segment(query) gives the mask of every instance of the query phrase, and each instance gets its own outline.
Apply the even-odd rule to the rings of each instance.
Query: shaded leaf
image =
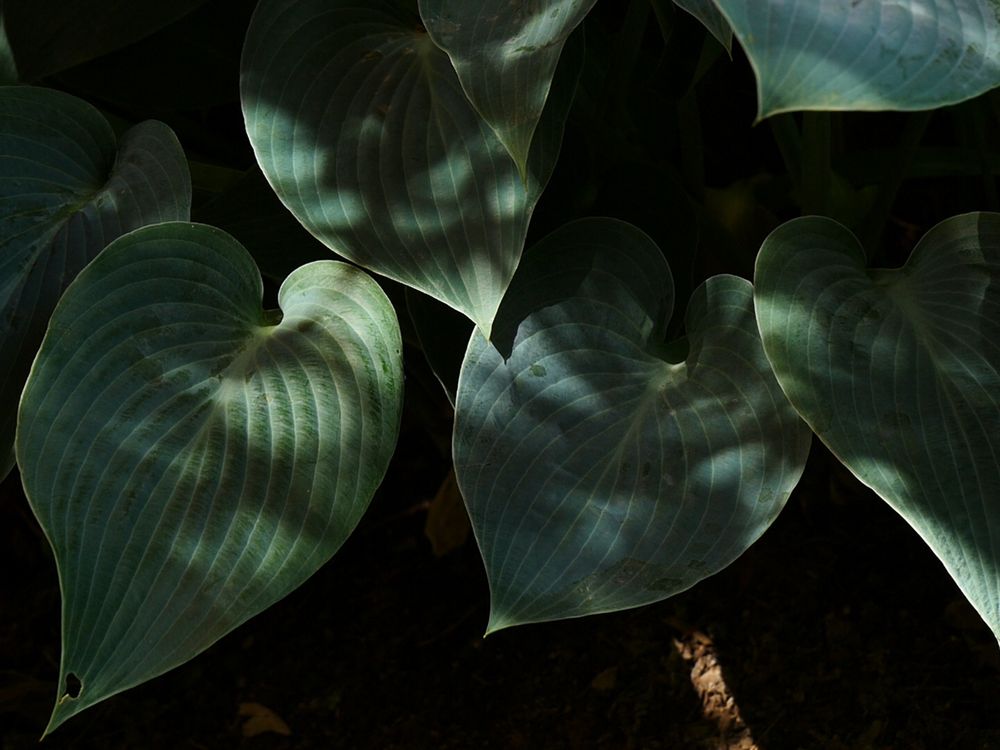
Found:
[[[278,196],[306,228],[341,256],[428,294],[463,312],[486,331],[520,257],[531,210],[546,176],[525,186],[503,145],[468,102],[448,58],[421,29],[418,16],[403,4],[383,1],[360,7],[345,0],[262,0],[252,19],[243,54],[241,94],[248,133],[261,167]]]
[[[733,31],[725,17],[720,11],[714,0],[674,0],[675,4],[699,20],[719,43],[731,54],[733,35]]]
[[[441,385],[450,404],[454,407],[459,376],[466,347],[473,329],[472,324],[458,313],[430,297],[407,289],[406,307],[421,349],[435,377]]]
[[[202,4],[192,12],[137,42],[61,72],[56,79],[59,85],[91,100],[113,103],[117,111],[154,113],[166,119],[178,110],[191,110],[237,101],[239,96],[239,61],[243,40],[254,5],[246,0],[213,0]]]
[[[929,545],[987,624],[1000,636],[1000,479],[997,470],[1000,454],[1000,220],[999,214],[969,214],[946,219],[920,241],[906,265],[898,269],[868,269],[863,249],[849,230],[829,219],[808,216],[777,228],[763,244],[756,271],[756,304],[765,350],[788,398],[821,439],[852,473],[889,503]]]
[[[306,231],[276,196],[259,169],[255,165],[239,178],[237,182],[198,212],[196,220],[224,229],[239,240],[251,254],[263,274],[279,282],[296,268],[308,262],[329,258],[329,250],[312,235]]]
[[[690,349],[661,341],[672,310],[672,280],[659,248],[633,226],[610,219],[588,219],[565,225],[527,253],[498,315],[491,342],[474,332],[460,376],[453,447],[457,479],[468,507],[491,586],[492,607],[489,629],[622,609],[661,600],[724,568],[753,543],[775,518],[802,473],[810,435],[781,393],[762,352],[753,314],[750,283],[732,276],[715,276],[694,291],[685,320]]]
[[[262,281],[248,253],[225,232],[199,224],[168,223],[140,229],[115,241],[77,277],[58,305],[20,402],[17,454],[27,497],[54,550],[63,597],[61,686],[78,679],[79,696],[60,695],[47,731],[95,703],[182,664],[301,584],[333,555],[357,523],[384,474],[397,437],[402,397],[401,341],[394,311],[377,285],[359,269],[336,261],[320,261],[301,267],[287,278],[278,293],[281,312],[261,310]]]
[[[747,53],[757,77],[759,118],[793,110],[909,110],[930,109],[966,100],[1000,84],[1000,8],[996,0],[864,0],[715,0]]]
[[[189,219],[191,187],[185,155],[172,131],[160,122],[148,121],[130,128],[118,144],[109,124],[97,110],[81,100],[54,90],[29,87],[0,87],[0,259],[0,479],[13,466],[13,447],[17,401],[51,312],[67,284],[107,243],[124,233],[149,223]]]
[[[44,0],[4,0],[2,7],[3,18],[21,80],[32,81],[115,50],[141,39],[181,17],[202,4],[206,0],[174,0],[168,3],[157,0]]]
[[[546,102],[563,45],[597,0],[544,0],[529,3],[499,0],[471,3],[464,0],[419,0],[421,18],[433,41],[449,55],[466,94],[476,109],[495,131],[522,172],[526,171],[532,138]]]

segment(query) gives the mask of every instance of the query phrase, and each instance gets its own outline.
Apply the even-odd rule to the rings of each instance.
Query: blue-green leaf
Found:
[[[968,99],[1000,84],[1000,4],[995,0],[724,0],[715,0],[747,53],[757,77],[759,118],[791,110],[914,110],[935,108]]]
[[[243,52],[241,94],[248,133],[261,168],[282,201],[310,232],[343,257],[428,294],[465,314],[487,332],[521,254],[530,214],[554,164],[559,138],[545,138],[526,186],[505,147],[468,101],[448,57],[432,42],[410,4],[380,0],[361,5],[343,0],[262,0],[253,17]]]
[[[61,690],[48,730],[95,703],[180,665],[294,589],[331,557],[356,525],[384,474],[397,437],[402,397],[401,338],[392,305],[371,278],[355,267],[336,261],[316,261],[293,272],[279,289],[280,311],[263,311],[261,276],[246,251],[228,234],[203,224],[167,223],[141,229],[117,239],[77,277],[57,306],[26,386],[20,408],[16,451],[28,499],[55,552],[63,599],[61,686],[72,674],[81,686],[76,698]]]
[[[459,379],[453,450],[456,473],[486,566],[493,601],[489,629],[622,609],[661,600],[726,567],[762,534],[780,511],[802,472],[810,435],[782,394],[760,347],[749,282],[732,276],[714,276],[694,292],[685,319],[688,341],[666,346],[662,338],[672,310],[672,280],[665,260],[650,239],[631,225],[611,219],[587,219],[563,226],[527,253],[497,317],[491,341],[474,332]]]
[[[148,121],[131,128],[118,144],[108,123],[96,109],[76,98],[57,91],[30,87],[1,87],[0,92],[0,336],[0,479],[13,466],[13,445],[17,402],[50,314],[67,284],[110,240],[145,224],[189,218],[191,199],[190,177],[184,153],[172,131],[160,122]]]
[[[1000,637],[1000,299],[1000,213],[959,215],[939,224],[923,238],[904,267],[897,269],[868,269],[863,249],[849,230],[829,219],[809,216],[780,226],[764,243],[756,267],[756,304],[765,350],[787,397],[832,452],[864,483],[886,500],[924,539],[989,626]]]
[[[420,13],[424,24],[433,41],[450,56],[465,93],[476,109],[495,131],[522,172],[526,172],[532,138],[546,102],[564,43],[594,5],[597,0],[546,0],[530,3],[490,0],[475,3],[464,0],[419,0]]]

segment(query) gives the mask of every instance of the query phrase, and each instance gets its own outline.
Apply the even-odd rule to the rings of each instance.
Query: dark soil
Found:
[[[815,447],[805,478],[774,527],[734,565],[680,596],[640,610],[549,624],[519,627],[482,639],[488,608],[487,584],[473,540],[437,559],[423,531],[427,503],[449,468],[410,413],[391,472],[362,524],[335,559],[298,590],[187,665],[92,708],[58,730],[41,747],[85,749],[366,748],[630,748],[791,750],[797,748],[927,750],[1000,748],[1000,652],[991,633],[962,598],[938,561],[899,517]],[[23,498],[16,473],[0,487],[0,602],[0,749],[35,748],[55,694],[58,662],[59,593],[52,558]]]

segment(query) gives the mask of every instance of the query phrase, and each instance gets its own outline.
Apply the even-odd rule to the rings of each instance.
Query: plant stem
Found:
[[[992,211],[1000,211],[1000,195],[998,195],[997,182],[993,174],[988,157],[989,151],[989,145],[987,137],[989,116],[986,101],[977,101],[975,107],[972,118],[972,131],[975,147],[980,159],[985,200],[984,209]]]
[[[924,111],[910,114],[907,119],[899,138],[899,144],[894,152],[892,161],[886,171],[876,200],[861,228],[860,239],[870,258],[879,257],[879,249],[884,228],[894,201],[918,146],[934,111]]]
[[[785,113],[773,116],[767,120],[776,143],[780,152],[791,182],[794,193],[801,194],[802,156],[802,150],[801,137],[793,115]]]
[[[802,209],[803,215],[826,215],[829,211],[829,196],[831,184],[831,164],[830,160],[831,132],[830,112],[803,112],[801,189]]]
[[[609,68],[605,78],[601,99],[597,111],[598,122],[607,123],[609,114],[615,113],[615,120],[626,98],[628,89],[627,83],[630,79],[638,58],[650,10],[650,0],[630,0],[623,26],[617,35]]]

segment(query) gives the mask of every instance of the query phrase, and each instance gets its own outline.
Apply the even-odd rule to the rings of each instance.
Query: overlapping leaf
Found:
[[[996,0],[748,0],[715,0],[745,49],[757,75],[760,117],[798,109],[842,110],[929,109],[958,102],[1000,85],[1000,6]]]
[[[802,472],[810,434],[781,393],[760,347],[748,281],[729,276],[714,277],[695,291],[685,317],[690,350],[682,360],[661,342],[672,308],[672,277],[657,247],[635,227],[610,219],[592,219],[566,225],[527,253],[497,317],[491,342],[474,332],[459,381],[454,446],[456,472],[486,565],[492,596],[491,630],[519,623],[556,619],[627,608],[659,600],[685,589],[729,564],[760,536],[780,510]]]
[[[536,167],[534,149],[526,187],[502,143],[469,103],[447,55],[433,44],[410,3],[381,0],[361,5],[344,0],[262,0],[251,22],[242,59],[241,94],[248,133],[261,167],[277,194],[306,228],[336,252],[361,265],[420,290],[463,312],[486,331],[520,257],[530,213],[554,163],[563,124],[557,120],[552,133],[541,141]]]
[[[496,132],[522,172],[526,170],[532,138],[544,107],[564,43],[594,5],[597,0],[543,0],[539,2],[511,2],[507,0],[488,0],[484,2],[468,2],[464,0],[420,0],[419,7],[423,22],[434,43],[449,54],[465,93],[477,110]]]
[[[118,145],[111,128],[99,112],[81,100],[56,91],[29,87],[0,87],[0,266],[0,479],[13,466],[13,444],[17,401],[49,316],[66,285],[109,242],[127,231],[153,222],[189,219],[191,188],[186,158],[172,131],[160,122],[148,121],[131,128]]]
[[[336,551],[358,521],[383,476],[397,436],[402,394],[401,341],[395,314],[385,295],[364,272],[338,261],[319,261],[299,268],[286,279],[279,292],[281,312],[261,310],[262,279],[246,251],[225,232],[203,225],[168,223],[140,229],[115,241],[78,276],[56,308],[20,404],[17,453],[27,496],[55,552],[63,597],[61,686],[72,674],[82,686],[77,697],[60,696],[47,731],[94,703],[183,663],[302,583]]]
[[[929,545],[994,632],[1000,637],[1000,300],[1000,214],[967,214],[942,222],[924,237],[903,269],[869,270],[860,244],[847,229],[828,219],[809,217],[785,224],[766,239],[756,269],[756,304],[765,349],[785,393],[817,434],[857,477],[895,508]]]
[[[22,80],[32,81],[138,41],[160,28],[180,18],[206,0],[173,0],[169,3],[157,0],[47,0],[4,0],[2,6],[3,23],[12,46],[18,72]]]

